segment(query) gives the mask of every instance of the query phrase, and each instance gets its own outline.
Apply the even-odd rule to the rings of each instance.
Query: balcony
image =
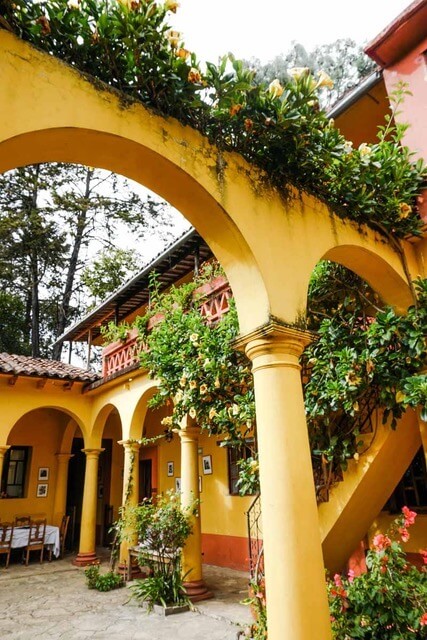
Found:
[[[129,333],[125,341],[120,340],[108,345],[103,349],[102,356],[102,377],[105,379],[130,371],[138,366],[140,352],[145,349],[145,344],[138,339],[138,333],[136,329],[132,329]],[[228,312],[232,293],[227,280],[222,276],[218,276],[211,281],[196,289],[195,293],[201,297],[200,312],[209,324],[216,324],[224,314]],[[150,320],[149,328],[160,321],[160,317],[155,317]]]

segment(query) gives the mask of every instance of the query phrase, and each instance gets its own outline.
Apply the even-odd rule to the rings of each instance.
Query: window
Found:
[[[25,495],[27,475],[30,447],[21,446],[23,447],[12,447],[6,452],[1,483],[1,492],[10,498],[23,498]]]
[[[249,445],[250,443],[248,440],[248,446],[243,445],[239,447],[233,446],[227,446],[228,456],[229,491],[231,495],[239,495],[239,490],[237,484],[239,477],[239,470],[238,461],[242,459],[245,460],[253,456],[253,451]]]
[[[423,448],[420,448],[404,475],[386,504],[385,508],[393,513],[399,512],[404,505],[410,508],[423,511],[427,509],[427,475],[425,458]]]

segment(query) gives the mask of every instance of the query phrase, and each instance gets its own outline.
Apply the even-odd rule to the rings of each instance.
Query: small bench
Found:
[[[127,573],[126,578],[127,582],[132,580],[132,565],[133,567],[132,559],[136,558],[138,566],[148,566],[146,565],[140,565],[139,560],[142,554],[144,555],[144,561],[150,562],[155,564],[159,558],[159,554],[157,551],[153,550],[148,547],[141,545],[137,545],[135,546],[129,547],[128,552]],[[164,561],[168,563],[181,552],[181,549],[178,549],[175,556],[167,557],[169,556],[164,557]]]

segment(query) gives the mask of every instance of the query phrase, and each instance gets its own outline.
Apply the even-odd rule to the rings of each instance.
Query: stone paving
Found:
[[[62,560],[41,564],[33,562],[27,567],[15,562],[6,571],[2,557],[0,572],[0,639],[43,639],[80,640],[92,638],[114,640],[236,640],[238,630],[251,621],[248,608],[239,602],[247,595],[247,573],[240,572],[204,565],[205,580],[215,597],[210,600],[198,603],[192,611],[166,617],[153,613],[148,614],[131,599],[129,589],[125,588],[103,593],[86,589],[84,570],[71,566],[69,557]]]

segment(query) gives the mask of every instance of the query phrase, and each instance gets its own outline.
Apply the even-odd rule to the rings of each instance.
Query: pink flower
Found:
[[[423,563],[426,564],[427,564],[427,549],[423,550],[419,550],[421,551],[419,552],[423,558]]]
[[[406,543],[409,540],[410,536],[409,532],[407,531],[406,527],[400,527],[398,530],[401,536],[402,541]]]
[[[381,551],[391,546],[391,541],[389,537],[383,534],[377,534],[373,539],[373,546],[376,551]]]
[[[354,570],[350,569],[348,572],[348,579],[351,584],[353,582],[355,577],[355,573]]]
[[[405,519],[404,526],[408,527],[414,524],[417,513],[413,511],[411,511],[408,507],[404,506],[403,505],[402,512],[403,514]]]
[[[342,587],[342,580],[340,574],[336,573],[334,576],[334,584],[338,587]]]
[[[427,626],[427,612],[421,616],[420,622],[420,626]]]

